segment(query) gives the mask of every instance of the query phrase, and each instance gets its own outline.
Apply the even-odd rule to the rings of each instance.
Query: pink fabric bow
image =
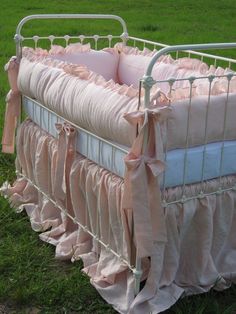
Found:
[[[54,180],[54,191],[53,191],[55,198],[62,201],[62,202],[66,201],[66,207],[71,209],[71,203],[69,187],[69,177],[70,169],[75,157],[75,129],[70,125],[65,123],[60,125],[59,123],[55,125],[59,135],[58,138],[58,147],[56,165],[56,169],[55,173],[56,173]]]
[[[2,152],[7,153],[14,153],[15,137],[15,131],[17,124],[18,119],[20,115],[21,95],[18,89],[17,84],[17,78],[19,70],[19,64],[17,61],[16,57],[12,57],[6,65],[5,69],[8,73],[8,78],[11,89],[8,94],[6,98],[6,106],[4,126],[2,140]]]
[[[160,130],[159,122],[161,122],[168,118],[170,111],[170,107],[162,107],[151,110],[150,108],[142,112],[140,111],[129,113],[124,116],[127,121],[134,125],[141,124],[140,131],[132,147],[130,152],[125,158],[126,167],[124,197],[123,202],[124,208],[133,208],[134,228],[138,257],[142,257],[151,256],[153,249],[153,241],[166,242],[167,237],[166,232],[164,213],[161,203],[161,194],[159,184],[157,178],[164,170],[165,166],[163,160],[163,147],[162,136]]]

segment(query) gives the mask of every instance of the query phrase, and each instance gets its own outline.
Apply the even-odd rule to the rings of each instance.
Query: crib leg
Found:
[[[140,289],[140,283],[142,274],[141,263],[141,258],[138,258],[136,255],[136,261],[135,270],[134,268],[133,273],[135,281],[134,292],[135,296],[139,293]]]

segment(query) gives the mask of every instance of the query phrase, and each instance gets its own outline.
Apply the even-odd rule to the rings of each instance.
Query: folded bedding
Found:
[[[140,77],[141,73],[152,56],[154,52],[145,55],[135,50],[136,54],[132,50],[118,47],[98,51],[98,55],[90,49],[75,45],[67,48],[54,47],[49,51],[28,48],[24,49],[18,77],[18,87],[22,93],[39,101],[62,116],[84,128],[102,137],[126,146],[130,147],[136,136],[136,127],[129,124],[123,117],[125,113],[136,111],[139,107],[138,90],[135,86],[135,82],[128,86],[130,82],[124,76],[135,76],[128,70],[127,61],[135,60],[135,56],[145,58],[146,61],[141,63],[136,60],[136,65],[142,64],[143,69],[136,73]],[[235,78],[232,78],[232,86],[227,95],[226,77],[218,80],[212,86],[213,94],[209,95],[209,88],[206,88],[206,79],[199,80],[192,91],[191,102],[189,96],[189,89],[184,85],[178,85],[173,89],[171,103],[168,99],[158,85],[152,88],[151,101],[153,106],[170,105],[171,109],[168,122],[160,123],[161,127],[164,146],[169,150],[199,145],[225,140],[236,140],[236,126],[234,117],[236,116],[236,97]],[[206,64],[197,59],[183,58],[174,60],[169,56],[164,56],[154,69],[162,79],[173,74],[179,78],[191,72],[200,75],[208,73],[227,73],[222,70],[209,68]],[[106,57],[109,65],[113,57],[113,62],[117,67],[117,51],[119,51],[118,73],[114,75],[114,67],[104,67]],[[100,66],[99,73],[93,72],[89,67],[93,67],[90,62]],[[102,73],[103,68],[110,68],[112,73]],[[117,83],[117,76],[119,81],[123,80],[123,85]],[[124,64],[121,60],[128,56]],[[87,59],[87,66],[78,63],[84,63]],[[102,59],[104,63],[97,61]],[[171,67],[168,71],[165,67]]]

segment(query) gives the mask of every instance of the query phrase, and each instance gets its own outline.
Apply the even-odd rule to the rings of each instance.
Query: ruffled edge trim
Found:
[[[179,67],[180,68],[190,69],[191,70],[198,71],[202,74],[203,74],[208,71],[209,67],[207,64],[200,60],[196,58],[190,58],[186,57],[175,59],[173,59],[171,55],[167,54],[169,55],[163,55],[158,59],[157,64],[162,62],[165,63],[173,64]],[[142,50],[136,47],[125,46],[123,43],[116,43],[115,48],[121,53],[123,53],[129,55],[138,55],[146,57],[150,57],[150,58],[154,56],[158,50],[154,49],[155,50],[151,50],[147,48],[145,48]]]
[[[226,75],[236,74],[235,72],[228,68],[224,69],[225,68],[219,67],[215,68],[214,66],[210,66],[209,71],[205,72],[203,77],[195,80],[192,85],[192,97],[203,96],[208,96],[209,94],[210,83],[209,78],[213,77],[211,84],[211,91],[210,95],[215,96],[223,94],[228,92],[231,94],[236,92],[236,75],[231,78],[230,85],[228,85],[228,79]],[[191,88],[187,87],[179,88],[173,88],[169,94],[168,92],[168,97],[172,102],[189,98],[190,94],[190,89]],[[223,76],[221,77],[214,77],[215,76]]]
[[[77,65],[63,61],[51,58],[49,54],[45,52],[45,50],[38,48],[35,49],[27,47],[23,49],[23,58],[30,62],[38,63],[38,62],[46,66],[62,69],[66,73],[77,77],[82,80],[87,80],[97,85],[102,86],[111,90],[115,91],[119,94],[124,95],[130,98],[138,97],[139,90],[135,88],[131,85],[129,86],[125,84],[121,85],[117,83],[112,80],[106,81],[103,76],[88,69],[88,67],[84,65]]]
[[[40,48],[36,47],[38,48],[23,47],[23,56],[24,56],[30,52],[33,53],[38,56],[45,56],[43,57],[50,56],[63,55],[68,54],[83,53],[87,53],[96,51],[98,50],[95,50],[91,49],[90,43],[85,44],[77,43],[72,43],[65,47],[64,47],[60,45],[52,45],[50,50]],[[116,48],[108,47],[110,48],[105,48],[99,51],[103,51],[114,55],[118,54],[118,50]]]
[[[146,57],[153,57],[156,53],[159,50],[153,49],[155,50],[151,50],[145,47],[143,50],[141,50],[137,47],[133,47],[124,45],[124,43],[116,43],[114,47],[119,53],[123,53],[129,55],[138,55]],[[172,55],[164,55],[159,58],[159,62],[172,63],[175,61],[171,56]]]
[[[83,80],[88,80],[93,83],[115,91],[119,94],[132,98],[138,97],[139,90],[131,85],[129,86],[125,84],[121,85],[112,80],[106,81],[103,76],[89,70],[87,66],[83,65],[77,65],[52,58],[47,50],[40,48],[33,49],[28,47],[23,47],[23,55],[29,62],[39,62],[45,65],[61,69],[66,73],[77,77]],[[162,105],[167,103],[189,98],[190,92],[189,87],[183,88],[172,89],[171,94],[165,95],[156,84],[151,90],[151,104],[153,101]],[[209,93],[209,84],[205,83],[209,80],[206,78],[194,80],[192,92],[192,97],[208,95]],[[228,91],[228,79],[225,77],[213,79],[211,86],[211,95],[219,95]],[[225,75],[235,72],[227,68],[217,67],[216,69],[212,64],[208,69],[204,68],[202,70],[204,76]],[[180,66],[185,61],[183,57],[174,61],[168,54],[165,59],[161,62],[172,63],[178,62]],[[236,75],[231,80],[229,91],[230,94],[236,92]],[[193,67],[196,71],[201,61],[197,59],[193,59],[193,63],[188,63],[187,68]],[[127,51],[132,54],[133,48],[137,52],[136,48],[120,45]],[[103,50],[112,51],[119,48],[106,48]],[[157,100],[156,95],[161,92],[162,97]],[[141,94],[142,102],[144,95],[144,90],[142,87]],[[147,55],[149,50],[147,50],[142,52]],[[84,49],[90,49],[88,44]],[[81,44],[77,46],[81,48]],[[118,47],[119,44],[115,45]]]

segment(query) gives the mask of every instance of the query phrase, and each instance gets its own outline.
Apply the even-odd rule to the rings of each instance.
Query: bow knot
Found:
[[[131,151],[125,158],[125,162],[128,170],[134,170],[138,168],[142,164],[149,168],[152,173],[153,177],[157,177],[164,171],[165,167],[165,163],[163,161],[155,159],[145,155],[135,156]]]
[[[151,109],[146,109],[143,111],[137,111],[129,113],[124,116],[127,121],[133,125],[140,124],[141,126],[140,131],[131,148],[131,150],[125,158],[126,168],[124,198],[123,205],[133,209],[134,224],[137,249],[137,253],[138,257],[142,257],[151,256],[153,251],[153,241],[166,242],[166,231],[164,213],[161,203],[161,193],[157,177],[164,171],[165,167],[163,160],[163,145],[160,127],[157,127],[158,123],[167,119],[171,110],[169,106]]]

